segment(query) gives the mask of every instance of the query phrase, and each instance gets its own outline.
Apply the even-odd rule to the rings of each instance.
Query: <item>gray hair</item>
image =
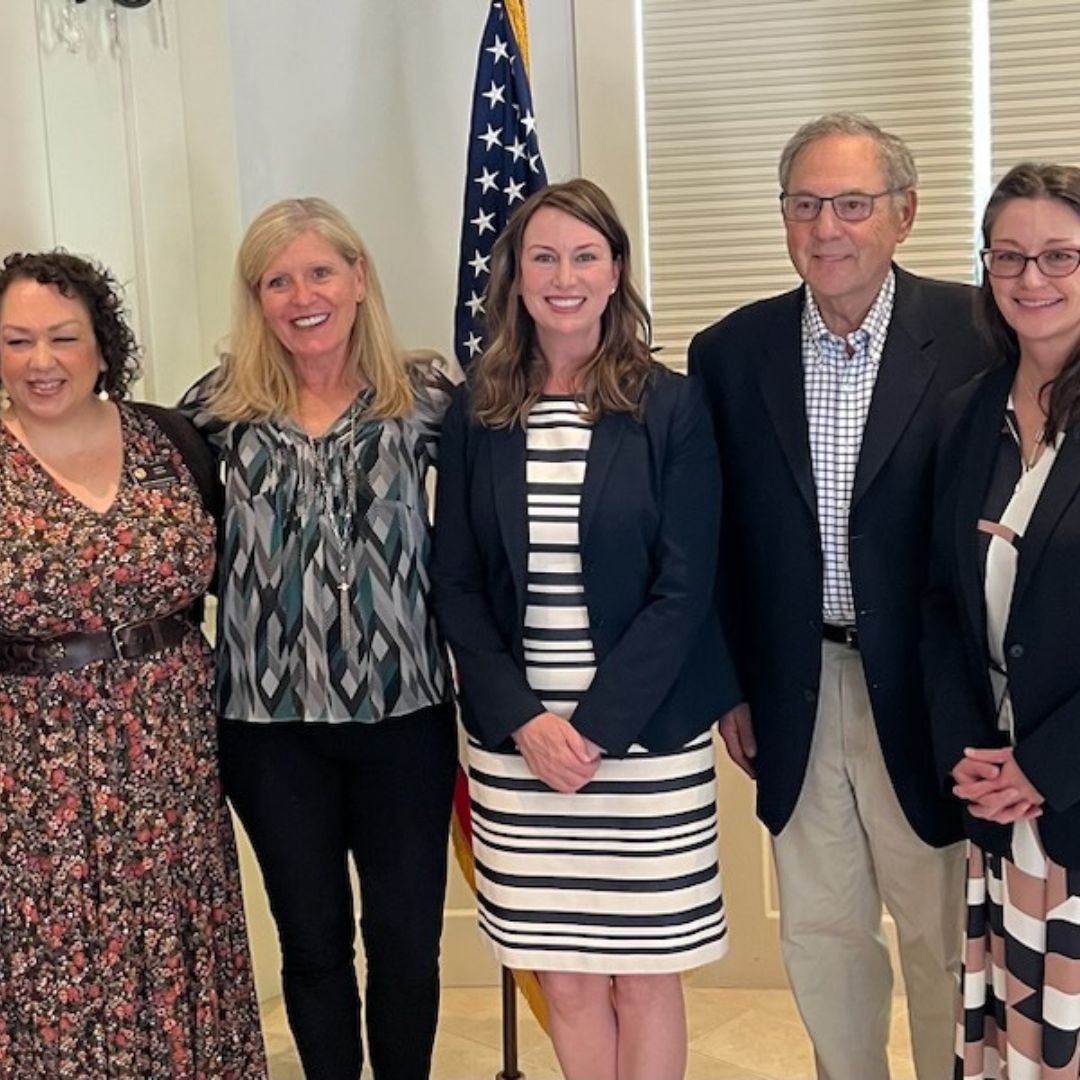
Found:
[[[782,151],[779,163],[779,177],[781,190],[786,191],[795,159],[799,153],[811,143],[827,136],[836,134],[871,137],[876,143],[887,189],[898,191],[914,188],[918,181],[916,166],[910,150],[900,137],[885,131],[865,116],[850,111],[827,114],[802,125],[789,140]]]

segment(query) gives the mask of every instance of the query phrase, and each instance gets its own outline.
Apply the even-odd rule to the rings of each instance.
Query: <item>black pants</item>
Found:
[[[456,758],[456,736],[453,708],[445,704],[374,724],[257,724],[224,719],[219,726],[224,788],[247,832],[260,865],[281,944],[285,1006],[307,1080],[358,1080],[363,1059],[359,996],[354,967],[354,915],[347,862],[350,853],[355,862],[361,889],[361,931],[366,957],[366,1024],[372,1069],[376,1080],[428,1080],[437,1017],[439,990],[438,959],[446,881],[448,828]]]

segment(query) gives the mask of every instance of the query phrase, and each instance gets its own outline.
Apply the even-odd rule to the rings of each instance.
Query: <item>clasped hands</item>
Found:
[[[550,712],[543,712],[529,720],[514,732],[513,739],[532,774],[556,791],[563,793],[575,793],[591,780],[600,764],[602,749],[576,730],[570,722]]]
[[[1015,760],[1012,746],[996,748],[965,748],[963,757],[950,771],[955,783],[953,793],[968,804],[968,810],[974,817],[1000,824],[1010,824],[1017,821],[1034,819],[1041,815],[1044,798],[1022,772]]]
[[[1001,824],[1033,819],[1041,815],[1044,798],[1025,776],[1016,762],[1012,746],[997,748],[965,748],[964,756],[950,772],[955,782],[953,793],[968,804],[968,809],[974,817]],[[719,727],[730,757],[751,778],[755,777],[755,760],[757,749],[749,708],[746,703],[741,703],[720,718]]]

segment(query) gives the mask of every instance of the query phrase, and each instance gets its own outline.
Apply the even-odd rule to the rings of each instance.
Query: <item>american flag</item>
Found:
[[[539,147],[526,67],[503,2],[491,3],[478,58],[469,140],[467,173],[460,246],[458,286],[455,314],[455,351],[463,368],[483,349],[483,298],[489,272],[492,245],[516,206],[547,182]]]

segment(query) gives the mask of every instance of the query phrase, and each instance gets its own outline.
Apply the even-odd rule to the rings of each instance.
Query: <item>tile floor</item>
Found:
[[[690,1052],[687,1080],[813,1080],[811,1050],[788,992],[781,990],[730,990],[687,988]],[[494,1080],[501,1067],[501,1024],[497,989],[450,989],[443,993],[432,1080]],[[280,1000],[266,1003],[264,1022],[271,1080],[303,1080]],[[519,1022],[519,1067],[528,1080],[561,1080],[556,1060],[549,1042],[522,1004]],[[894,1080],[914,1080],[903,998],[895,999],[890,1056]]]

